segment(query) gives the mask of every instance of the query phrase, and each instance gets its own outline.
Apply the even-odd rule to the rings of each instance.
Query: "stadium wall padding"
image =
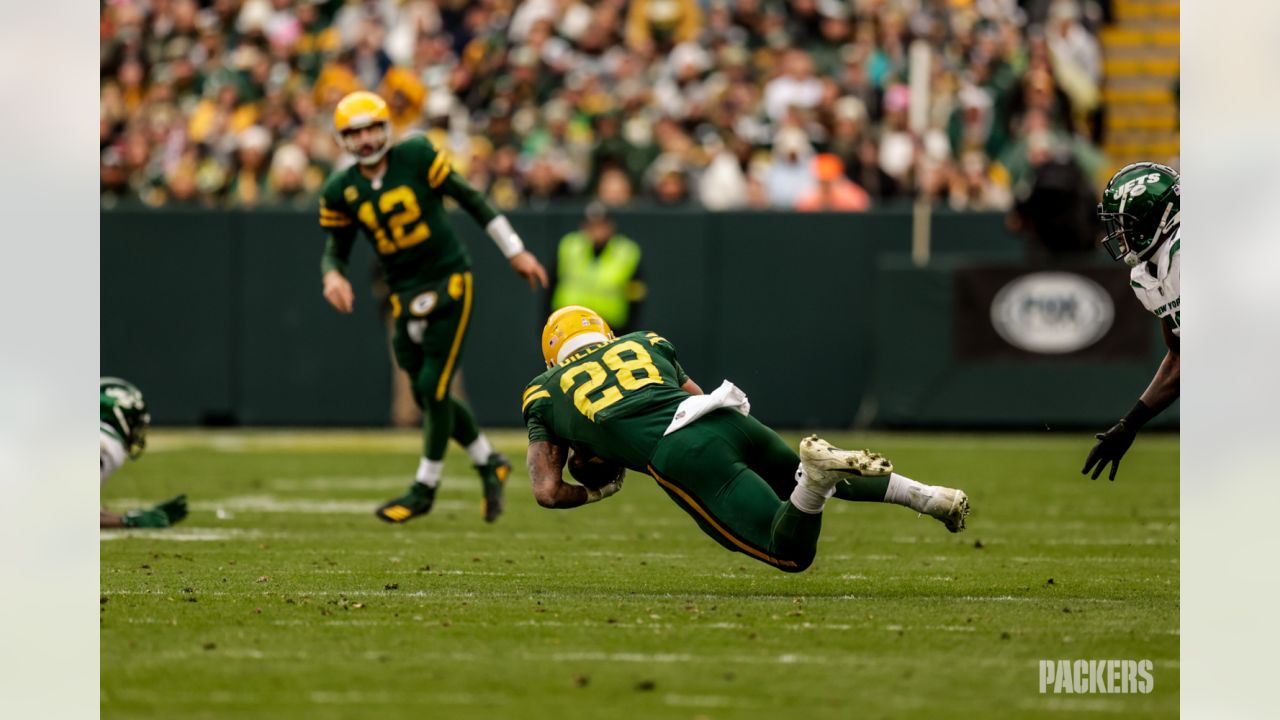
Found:
[[[965,365],[951,353],[950,276],[964,263],[1023,263],[1024,244],[1006,231],[1002,214],[940,212],[932,217],[933,261],[923,270],[910,265],[911,214],[900,210],[857,214],[810,214],[647,210],[615,213],[618,229],[641,244],[649,294],[639,323],[673,340],[689,373],[707,389],[728,377],[749,393],[756,416],[782,427],[913,426],[1102,426],[1125,412],[1141,392],[1159,360],[1161,343],[1154,342],[1149,362]],[[157,425],[380,426],[388,421],[392,370],[385,327],[371,289],[374,255],[366,242],[359,242],[349,270],[357,295],[354,315],[340,316],[321,299],[318,266],[323,237],[312,214],[293,211],[138,210],[104,210],[101,216],[101,371],[128,378],[145,390]],[[482,423],[518,426],[520,391],[542,366],[537,343],[547,297],[532,293],[470,219],[456,213],[452,222],[470,247],[477,284],[472,326],[463,358],[465,389]],[[580,224],[580,209],[510,212],[528,247],[546,262],[560,237]]]

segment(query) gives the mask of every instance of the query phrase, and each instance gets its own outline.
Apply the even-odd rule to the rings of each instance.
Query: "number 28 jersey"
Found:
[[[679,404],[690,396],[681,387],[688,379],[670,342],[655,333],[642,331],[629,334],[579,352],[535,378],[524,390],[522,408],[530,443],[545,441],[567,445],[624,465],[630,469],[643,472]]]

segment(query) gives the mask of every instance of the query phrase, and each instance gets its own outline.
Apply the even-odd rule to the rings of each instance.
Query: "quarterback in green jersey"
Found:
[[[424,448],[415,480],[405,494],[378,507],[376,515],[387,522],[400,523],[429,512],[443,472],[445,451],[450,437],[466,448],[483,483],[483,519],[492,523],[503,511],[503,488],[511,467],[480,431],[468,406],[449,392],[472,312],[473,280],[466,248],[447,222],[444,197],[450,197],[482,226],[509,260],[513,269],[534,287],[548,285],[545,270],[513,230],[509,221],[451,168],[448,156],[423,137],[412,137],[392,146],[389,110],[385,102],[375,94],[361,91],[346,96],[335,109],[335,128],[342,146],[356,158],[356,164],[329,177],[321,194],[319,224],[329,233],[322,260],[323,296],[338,312],[351,313],[354,299],[345,269],[359,229],[373,244],[390,288],[395,334],[392,342],[396,363],[409,374],[415,399],[423,411]]]
[[[1144,424],[1172,405],[1180,393],[1180,174],[1170,167],[1152,162],[1141,162],[1128,165],[1116,172],[1105,187],[1098,212],[1108,232],[1101,243],[1113,260],[1122,261],[1130,268],[1130,285],[1139,301],[1159,320],[1167,351],[1153,378],[1132,409],[1108,430],[1095,436],[1096,443],[1088,455],[1082,473],[1097,479],[1110,463],[1109,480],[1114,480],[1121,460]]]
[[[650,475],[678,506],[685,510],[705,533],[729,550],[742,553],[788,573],[806,570],[814,560],[824,504],[833,496],[847,501],[898,503],[939,520],[952,532],[963,531],[970,504],[964,491],[923,484],[896,473],[888,459],[870,451],[842,450],[813,435],[801,442],[798,455],[770,429],[750,416],[746,394],[727,381],[708,395],[683,371],[671,342],[653,332],[636,332],[615,338],[607,323],[591,309],[572,305],[552,313],[542,333],[542,348],[548,369],[526,386],[522,404],[529,442],[528,463],[535,499],[546,508],[571,508],[608,498],[621,489],[625,468]],[[563,481],[566,464],[579,485]]]
[[[122,466],[126,459],[138,459],[145,449],[147,432],[150,422],[150,415],[141,391],[131,383],[118,378],[102,377],[100,381],[100,484]],[[132,510],[122,515],[104,509],[100,509],[100,528],[163,528],[179,522],[187,515],[186,495],[180,495],[151,508]]]

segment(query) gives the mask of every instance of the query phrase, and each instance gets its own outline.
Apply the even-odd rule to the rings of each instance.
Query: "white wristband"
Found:
[[[488,223],[485,228],[487,233],[493,240],[505,257],[509,259],[524,251],[524,245],[521,239],[515,232],[509,220],[504,215],[499,215]]]

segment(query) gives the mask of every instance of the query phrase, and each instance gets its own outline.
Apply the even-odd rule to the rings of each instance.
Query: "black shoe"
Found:
[[[436,490],[420,482],[414,482],[405,494],[384,504],[375,511],[375,515],[386,522],[395,523],[402,523],[412,518],[427,514],[432,507]]]
[[[491,454],[486,464],[474,466],[481,476],[484,493],[482,504],[482,511],[485,522],[494,523],[502,513],[505,507],[504,492],[505,484],[510,474],[512,467],[508,460],[503,456],[495,452]]]

